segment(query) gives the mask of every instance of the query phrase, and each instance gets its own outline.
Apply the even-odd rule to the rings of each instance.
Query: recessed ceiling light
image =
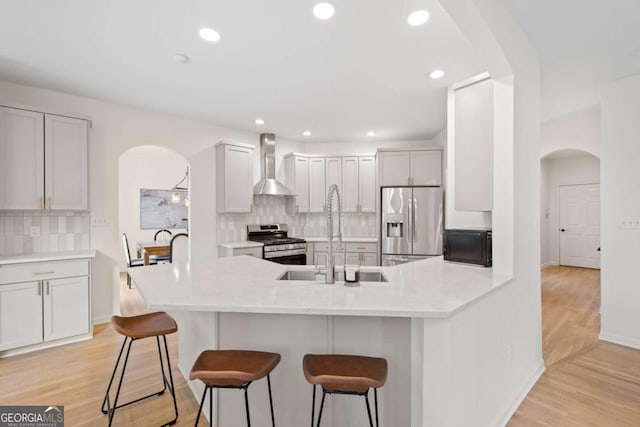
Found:
[[[264,123],[265,123],[263,119],[259,118],[255,120],[255,124],[258,125],[264,125]]]
[[[310,136],[311,136],[311,132],[307,130],[303,132],[303,135],[307,137]]]
[[[172,59],[177,62],[181,64],[186,64],[190,62],[190,59],[186,55],[178,53],[177,53],[173,55]]]
[[[316,18],[324,20],[330,19],[335,13],[335,9],[333,5],[329,3],[319,3],[313,7],[313,12]]]
[[[205,40],[211,42],[216,42],[220,40],[220,36],[219,33],[214,30],[210,28],[201,28],[199,32],[200,37]]]
[[[372,137],[376,135],[376,132],[374,131],[368,131],[367,133],[367,137],[368,136]]]
[[[429,12],[424,10],[419,10],[410,14],[407,20],[408,24],[411,26],[420,26],[426,23],[428,20],[430,16]]]
[[[430,78],[433,79],[439,79],[443,77],[445,73],[441,70],[437,69],[435,70],[433,70],[429,75]]]

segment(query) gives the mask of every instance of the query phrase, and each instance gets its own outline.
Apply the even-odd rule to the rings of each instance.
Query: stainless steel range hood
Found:
[[[290,189],[275,179],[275,134],[263,133],[260,136],[261,179],[258,183],[254,185],[254,196],[294,196]]]

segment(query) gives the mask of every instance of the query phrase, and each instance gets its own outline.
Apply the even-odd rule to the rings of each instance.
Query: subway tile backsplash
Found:
[[[9,256],[35,253],[90,249],[90,212],[56,211],[0,211],[0,256]],[[31,227],[39,227],[39,237],[31,237]]]
[[[309,214],[287,214],[285,210],[285,199],[277,197],[255,197],[254,202],[254,212],[247,214],[217,214],[217,242],[239,241],[246,240],[247,236],[246,229],[247,224],[261,224],[284,223],[288,224],[290,237],[319,237],[326,236],[326,214],[319,213]],[[345,212],[342,216],[342,227],[343,235],[349,237],[376,237],[376,213],[358,214]]]

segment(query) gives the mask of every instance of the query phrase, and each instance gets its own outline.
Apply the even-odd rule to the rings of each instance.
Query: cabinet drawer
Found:
[[[258,258],[263,258],[263,247],[252,247],[250,248],[237,248],[233,250],[233,255],[236,256],[243,255],[247,255],[252,256]]]
[[[377,251],[377,244],[375,243],[346,243],[346,251],[349,252],[359,252],[376,253]]]
[[[16,283],[23,282],[54,279],[59,278],[81,276],[89,276],[89,260],[66,260],[64,261],[57,261],[17,264],[0,266],[0,284]]]
[[[315,243],[314,244],[314,249],[315,251],[324,252],[328,252],[329,247],[327,242],[317,242]],[[339,248],[337,242],[334,241],[333,246],[333,251],[336,252],[344,252],[345,250],[345,243],[343,243],[342,247]]]

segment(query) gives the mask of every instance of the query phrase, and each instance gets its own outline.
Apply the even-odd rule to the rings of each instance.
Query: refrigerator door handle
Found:
[[[412,198],[410,197],[408,198],[407,199],[407,223],[408,225],[407,236],[413,236],[414,230],[413,232],[414,228],[413,217],[414,219],[413,213]],[[413,248],[413,240],[411,237],[410,242],[410,247],[409,249],[412,254]]]
[[[416,211],[418,206],[417,203],[417,199],[413,197],[412,217],[412,224],[413,238],[413,242],[417,241],[416,240]]]

